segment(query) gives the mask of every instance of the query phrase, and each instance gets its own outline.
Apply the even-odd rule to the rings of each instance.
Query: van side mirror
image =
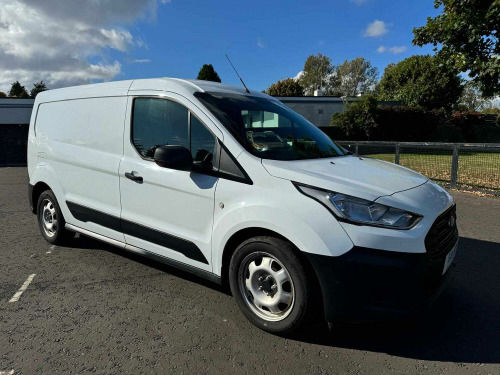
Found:
[[[190,151],[186,147],[174,145],[168,145],[166,146],[160,146],[156,148],[154,155],[154,159],[155,163],[161,167],[166,168],[185,171],[191,171],[193,164],[193,159]]]

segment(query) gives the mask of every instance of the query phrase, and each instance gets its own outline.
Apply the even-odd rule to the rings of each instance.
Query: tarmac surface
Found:
[[[0,168],[0,374],[152,374],[156,373],[195,374],[439,374],[500,374],[500,199],[453,192],[457,202],[460,240],[455,269],[447,287],[432,309],[417,321],[338,325],[331,333],[323,326],[311,327],[287,338],[271,335],[252,326],[241,314],[232,298],[223,288],[197,277],[82,236],[73,240],[70,247],[53,247],[44,241],[28,205],[26,168]],[[32,280],[15,302],[10,302],[31,276]]]

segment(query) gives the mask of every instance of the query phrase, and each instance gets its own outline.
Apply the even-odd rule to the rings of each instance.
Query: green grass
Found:
[[[458,185],[462,187],[477,188],[500,191],[500,153],[464,153],[459,155],[458,176]],[[450,183],[451,177],[451,162],[452,158],[451,153],[447,155],[439,154],[400,154],[400,164],[416,171],[434,180],[444,183]],[[394,162],[394,154],[376,154],[367,156],[386,161]]]

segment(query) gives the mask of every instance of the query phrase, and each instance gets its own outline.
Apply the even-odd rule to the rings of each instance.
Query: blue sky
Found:
[[[156,21],[136,23],[135,35],[141,36],[148,48],[134,48],[130,53],[129,61],[146,59],[152,61],[147,63],[124,63],[120,78],[134,78],[167,76],[187,78],[195,77],[203,63],[212,63],[224,83],[240,84],[224,55],[229,55],[249,87],[260,91],[279,79],[295,76],[303,67],[304,62],[309,55],[320,53],[327,55],[336,63],[362,56],[368,59],[382,72],[387,63],[399,61],[414,54],[432,53],[431,45],[421,48],[412,46],[412,29],[416,26],[424,25],[427,17],[438,14],[431,0],[419,1],[372,0],[360,1],[339,0],[333,1],[255,1],[251,2],[227,1],[186,1],[174,0],[158,8]],[[383,33],[376,36],[366,36],[366,29],[376,20],[384,22],[375,24],[371,34]]]
[[[399,61],[414,54],[432,53],[432,46],[420,48],[411,46],[413,26],[425,25],[427,16],[435,16],[440,12],[433,8],[433,0],[350,0],[320,1],[276,0],[272,1],[202,0],[59,0],[43,1],[25,0],[9,0],[0,6],[0,91],[8,91],[12,82],[18,80],[29,89],[33,82],[44,80],[50,88],[121,79],[168,76],[194,79],[204,62],[213,64],[223,81],[232,84],[240,84],[224,56],[228,53],[249,87],[260,91],[280,79],[297,76],[309,54],[321,53],[328,56],[337,64],[361,56],[367,58],[382,72],[387,63]]]

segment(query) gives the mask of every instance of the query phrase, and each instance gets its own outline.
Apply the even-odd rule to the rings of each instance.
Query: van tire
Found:
[[[70,233],[65,228],[65,221],[59,205],[52,190],[46,190],[40,194],[37,204],[37,217],[40,230],[42,235],[48,243],[55,245],[63,245],[70,237]]]
[[[311,306],[311,285],[305,269],[296,253],[296,249],[291,243],[279,238],[268,236],[258,236],[247,240],[240,244],[232,255],[229,267],[229,282],[232,294],[242,312],[250,322],[262,330],[277,334],[289,334],[294,331],[305,322],[307,316]],[[286,299],[291,293],[292,299]],[[285,299],[285,303],[276,303]],[[280,271],[285,271],[285,275]]]

